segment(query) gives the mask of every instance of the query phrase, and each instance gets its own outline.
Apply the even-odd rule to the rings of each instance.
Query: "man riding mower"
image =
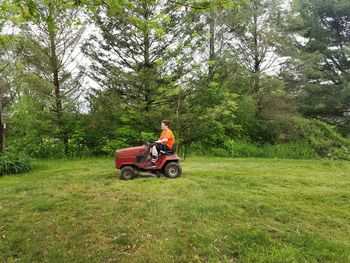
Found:
[[[169,128],[169,121],[164,119],[161,123],[162,132],[160,139],[153,143],[149,143],[146,145],[121,149],[116,151],[115,158],[115,165],[117,169],[121,169],[120,178],[126,180],[132,179],[139,175],[155,175],[158,177],[163,174],[167,177],[172,178],[180,177],[182,173],[182,169],[179,163],[180,159],[176,154],[176,147],[174,135]]]

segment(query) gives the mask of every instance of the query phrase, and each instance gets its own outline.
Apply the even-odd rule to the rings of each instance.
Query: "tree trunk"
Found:
[[[4,153],[5,151],[5,133],[3,117],[2,104],[1,97],[0,99],[0,153]]]
[[[150,13],[149,8],[147,4],[144,4],[145,13],[144,14],[145,22],[146,24],[144,34],[144,63],[145,71],[148,75],[150,72],[151,67],[150,62],[150,38],[148,26],[149,19]],[[152,102],[151,99],[151,86],[148,78],[146,78],[144,84],[145,91],[146,111],[150,111]]]
[[[254,0],[253,3],[253,32],[252,32],[254,40],[253,53],[254,51],[254,68],[253,77],[254,75],[253,82],[253,90],[254,94],[258,93],[260,89],[260,72],[261,60],[259,54],[259,47],[258,38],[259,40],[258,31],[258,16],[256,12],[257,8],[258,8],[257,4]]]
[[[209,80],[210,82],[213,78],[215,63],[215,15],[213,11],[211,11],[209,15],[209,33],[210,37],[209,42],[209,63],[208,68],[209,66],[208,74]]]
[[[178,96],[176,112],[176,135],[178,139],[176,142],[177,144],[177,149],[179,149],[180,143],[179,144],[180,140],[179,139],[181,134],[180,133],[180,115],[181,99],[181,92],[179,92]]]
[[[62,113],[62,102],[60,86],[59,75],[59,71],[58,58],[56,52],[56,34],[54,24],[54,17],[52,20],[48,22],[49,35],[50,39],[51,59],[51,68],[53,79],[54,90],[55,102],[55,108],[56,122],[58,129],[58,135],[60,139],[64,145],[64,150],[66,155],[68,152],[68,137],[65,132]],[[50,12],[52,12],[52,6],[50,6]]]

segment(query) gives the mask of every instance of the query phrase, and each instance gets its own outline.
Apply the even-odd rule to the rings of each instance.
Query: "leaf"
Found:
[[[217,82],[214,81],[210,82],[208,86],[211,88],[215,88],[219,86],[220,84]]]
[[[209,60],[208,63],[209,66],[215,66],[217,63],[217,61],[213,60]]]

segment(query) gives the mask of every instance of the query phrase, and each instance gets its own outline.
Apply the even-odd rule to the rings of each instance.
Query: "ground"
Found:
[[[319,160],[189,158],[183,162],[183,176],[177,179],[157,178],[141,178],[130,181],[118,180],[119,172],[113,168],[113,159],[97,159],[39,161],[32,172],[23,175],[0,177],[0,262],[350,262],[350,162]]]

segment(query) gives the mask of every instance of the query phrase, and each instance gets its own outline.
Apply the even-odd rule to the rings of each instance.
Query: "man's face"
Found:
[[[163,123],[161,123],[161,129],[164,130],[168,127]]]

